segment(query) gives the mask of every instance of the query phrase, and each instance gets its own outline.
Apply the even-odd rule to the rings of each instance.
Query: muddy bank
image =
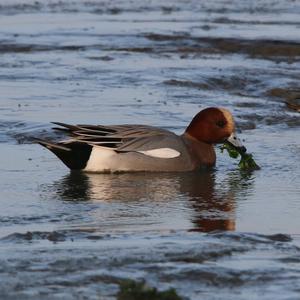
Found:
[[[231,39],[203,37],[199,38],[186,35],[172,35],[148,34],[147,33],[146,38],[156,42],[164,42],[177,41],[178,44],[173,51],[182,55],[187,54],[201,55],[202,54],[244,54],[252,58],[256,58],[273,60],[278,62],[282,61],[286,61],[290,63],[299,61],[300,57],[300,43],[291,41],[269,40],[258,40],[236,39]],[[146,50],[150,52],[157,52],[157,49],[152,48]],[[168,48],[168,44],[164,44],[164,48]],[[140,49],[141,53],[145,51],[145,49]],[[135,51],[139,51],[136,48]]]
[[[300,112],[300,89],[296,88],[282,89],[284,88],[275,88],[268,91],[268,95],[284,100],[284,101],[289,109],[299,112]]]

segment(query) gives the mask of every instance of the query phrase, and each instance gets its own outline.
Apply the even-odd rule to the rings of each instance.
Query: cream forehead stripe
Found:
[[[231,112],[224,108],[218,108],[223,114],[227,120],[232,120],[233,122],[233,118]]]
[[[219,109],[223,114],[226,119],[229,123],[231,125],[234,127],[234,120],[232,114],[228,110],[223,108],[219,108]]]
[[[157,148],[159,149],[155,149],[144,151],[136,151],[138,152],[148,156],[159,158],[174,158],[180,156],[180,152],[177,151],[173,149],[169,148]]]

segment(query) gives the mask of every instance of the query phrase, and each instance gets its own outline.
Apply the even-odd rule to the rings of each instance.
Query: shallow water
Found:
[[[289,108],[284,101],[297,99],[299,92],[300,67],[299,1],[244,1],[184,2],[176,0],[163,4],[159,1],[101,1],[24,2],[15,0],[0,2],[0,190],[0,296],[5,299],[115,299],[120,280],[124,278],[145,279],[148,283],[161,289],[175,287],[178,293],[188,299],[298,299],[300,288],[300,179],[300,114]],[[31,135],[52,137],[50,121],[97,124],[140,123],[160,126],[180,133],[199,109],[212,105],[228,107],[234,113],[242,139],[262,169],[252,173],[239,172],[236,162],[217,150],[218,161],[215,169],[209,172],[178,174],[91,174],[71,173],[49,152],[30,142]]]

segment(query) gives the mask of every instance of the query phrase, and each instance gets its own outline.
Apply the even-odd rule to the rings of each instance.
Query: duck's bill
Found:
[[[247,150],[245,146],[244,147],[241,141],[236,135],[237,134],[233,133],[228,137],[230,138],[227,138],[226,142],[233,146],[238,151],[241,153],[245,153]]]

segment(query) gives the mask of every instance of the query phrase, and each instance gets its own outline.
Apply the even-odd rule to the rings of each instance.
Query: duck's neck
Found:
[[[216,156],[214,148],[212,144],[206,143],[198,140],[188,133],[186,132],[181,136],[187,146],[189,152],[191,153],[192,157],[196,157],[198,161],[198,163],[204,165],[211,166],[215,165],[216,160]]]

